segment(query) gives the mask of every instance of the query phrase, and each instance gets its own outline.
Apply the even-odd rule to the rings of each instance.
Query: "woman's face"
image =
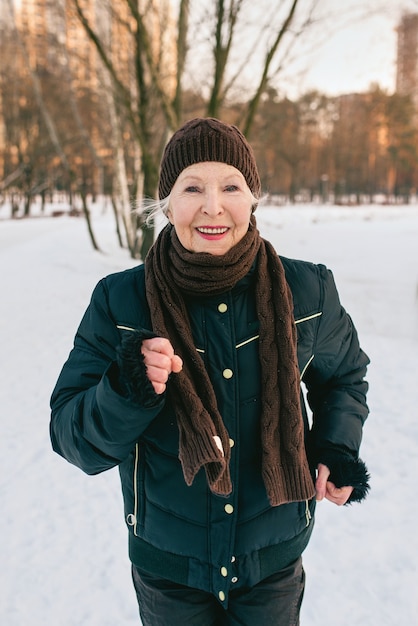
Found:
[[[191,165],[182,171],[172,189],[167,216],[172,224],[183,247],[192,252],[206,252],[215,255],[223,255],[242,239],[248,230],[252,209],[253,197],[244,177],[239,170],[232,166],[218,162],[204,162]]]

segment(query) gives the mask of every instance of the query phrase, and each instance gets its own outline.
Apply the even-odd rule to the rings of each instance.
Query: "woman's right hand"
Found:
[[[147,339],[142,342],[141,350],[146,368],[148,378],[152,384],[156,393],[161,395],[165,391],[168,378],[171,373],[177,373],[181,371],[183,365],[182,360],[178,355],[174,354],[174,349],[169,340],[161,337],[154,337],[156,338]]]

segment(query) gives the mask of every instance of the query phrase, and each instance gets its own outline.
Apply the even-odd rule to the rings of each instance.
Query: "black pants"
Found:
[[[300,609],[304,591],[305,577],[301,558],[288,567],[262,581],[250,589],[235,589],[230,593],[228,610],[224,610],[217,600],[212,594],[151,576],[133,567],[132,572],[143,626],[298,626]]]

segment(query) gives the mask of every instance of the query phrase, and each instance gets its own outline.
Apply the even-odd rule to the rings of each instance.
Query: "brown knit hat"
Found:
[[[211,161],[220,162],[233,166],[241,172],[254,196],[259,199],[261,191],[261,185],[258,170],[252,149],[241,131],[235,126],[224,123],[214,118],[196,118],[187,122],[179,129],[173,135],[166,146],[161,162],[158,194],[160,201],[170,194],[171,190],[182,170],[195,163]]]

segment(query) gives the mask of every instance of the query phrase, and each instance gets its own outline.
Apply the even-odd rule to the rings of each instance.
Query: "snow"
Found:
[[[49,440],[49,397],[61,367],[71,347],[73,337],[94,285],[103,275],[134,265],[126,250],[118,249],[111,212],[98,210],[94,214],[94,229],[104,253],[93,252],[82,217],[43,217],[21,220],[0,219],[0,279],[1,410],[0,535],[1,539],[0,602],[0,623],[6,626],[132,626],[140,623],[131,581],[118,472],[114,470],[90,478],[52,452]],[[418,500],[416,496],[418,427],[417,413],[418,281],[418,210],[416,206],[341,208],[321,206],[259,207],[257,214],[260,231],[283,255],[325,263],[333,270],[343,304],[355,320],[363,347],[373,361],[368,371],[370,416],[365,428],[361,454],[372,475],[372,490],[365,503],[340,508],[328,502],[318,503],[315,532],[304,556],[307,584],[301,619],[302,626],[399,626],[417,623],[417,538]],[[1,208],[0,218],[8,214]]]

